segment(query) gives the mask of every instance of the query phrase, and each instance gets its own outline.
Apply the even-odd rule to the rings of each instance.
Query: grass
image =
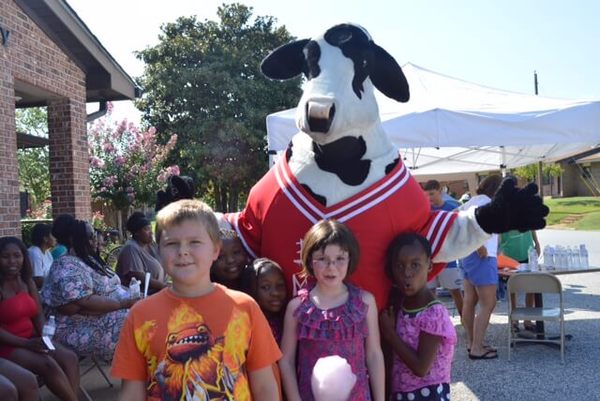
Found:
[[[582,219],[575,223],[575,228],[578,230],[600,230],[600,212],[593,212],[595,213],[590,213],[583,217]]]
[[[547,225],[554,225],[559,224],[562,220],[568,216],[575,215],[581,216],[581,219],[572,224],[565,224],[564,228],[571,228],[579,230],[600,230],[600,197],[574,197],[572,198],[561,198],[551,199],[547,198],[543,201],[550,209],[550,214],[547,218]]]

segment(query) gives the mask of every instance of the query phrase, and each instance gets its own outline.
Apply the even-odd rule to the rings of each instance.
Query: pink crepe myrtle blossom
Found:
[[[159,136],[155,128],[151,127],[146,130],[141,130],[134,124],[126,120],[117,123],[105,118],[100,118],[90,128],[88,138],[90,153],[90,182],[96,198],[101,198],[110,202],[118,209],[124,209],[134,204],[138,206],[144,205],[151,205],[155,200],[155,194],[163,185],[160,180],[165,179],[170,175],[179,174],[179,168],[175,166],[165,166],[165,162],[176,143],[177,135],[166,136],[166,144],[159,143]]]
[[[116,157],[114,161],[115,163],[118,167],[122,167],[125,164],[126,160],[123,156],[120,155]]]

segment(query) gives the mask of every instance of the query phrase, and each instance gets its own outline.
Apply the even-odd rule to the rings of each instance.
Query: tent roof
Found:
[[[402,149],[406,164],[413,169],[413,174],[438,174],[497,170],[503,165],[512,168],[540,161],[554,161],[566,155],[586,150],[600,143],[600,101],[571,100],[542,97],[494,89],[443,75],[407,62],[402,68],[410,85],[411,97],[409,103],[398,103],[376,91],[383,128],[395,145]],[[295,108],[268,115],[267,122],[269,149],[277,151],[285,149],[290,139],[297,131],[295,124]]]

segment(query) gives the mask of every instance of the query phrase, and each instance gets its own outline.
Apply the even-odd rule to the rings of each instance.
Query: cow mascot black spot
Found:
[[[409,101],[409,86],[400,67],[391,55],[374,43],[364,28],[350,24],[341,24],[328,29],[324,34],[312,39],[299,40],[277,48],[262,61],[263,74],[273,79],[283,80],[304,74],[308,81],[297,109],[297,124],[299,131],[293,138],[283,158],[251,189],[246,207],[239,213],[225,215],[252,256],[272,258],[282,266],[290,289],[295,293],[305,282],[297,276],[301,269],[300,253],[303,236],[310,227],[321,219],[335,219],[345,224],[355,233],[360,245],[361,256],[359,266],[350,281],[374,294],[380,309],[385,305],[391,284],[384,274],[385,253],[390,241],[401,232],[417,232],[427,237],[432,245],[434,266],[431,277],[438,274],[447,262],[466,256],[484,243],[492,233],[499,233],[514,229],[526,230],[543,228],[548,210],[537,195],[535,184],[518,190],[512,181],[504,182],[491,204],[461,212],[431,211],[428,199],[401,160],[398,149],[393,146],[383,131],[374,94],[374,87],[387,96],[401,102]]]

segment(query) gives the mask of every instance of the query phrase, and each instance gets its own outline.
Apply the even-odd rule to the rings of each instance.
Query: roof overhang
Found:
[[[48,146],[49,142],[48,138],[17,132],[17,148],[19,149],[38,148]]]
[[[63,0],[14,0],[23,10],[44,32],[52,40],[86,73],[86,102],[92,102],[118,100],[130,100],[139,96],[140,90],[132,79],[114,59],[69,5]],[[21,92],[17,90],[16,97],[21,98],[16,101],[17,107],[45,106],[45,99],[41,99],[37,96],[29,96],[27,92]]]

